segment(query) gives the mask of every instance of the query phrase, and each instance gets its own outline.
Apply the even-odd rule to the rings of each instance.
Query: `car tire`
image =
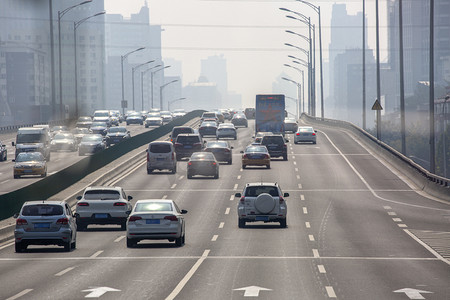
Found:
[[[246,224],[245,220],[241,219],[239,219],[238,222],[238,227],[241,228],[245,228]]]
[[[246,165],[242,165],[242,169],[246,169]]]
[[[283,161],[287,161],[288,159],[287,154],[285,155],[283,155]]]
[[[147,169],[147,174],[151,174],[153,171],[153,169]]]
[[[64,251],[66,252],[70,252],[71,250],[71,242],[69,241],[65,243],[64,246]]]
[[[12,176],[15,178],[13,179],[16,179],[21,178],[19,177],[21,176],[17,175]]]
[[[228,162],[229,165],[232,165],[232,160],[231,158]]]
[[[287,220],[285,219],[281,219],[280,222],[280,228],[286,228],[287,226]]]
[[[316,144],[316,142],[313,142],[313,144]]]
[[[122,231],[126,231],[127,227],[127,226],[126,222],[122,222],[124,223],[121,223],[121,229]]]
[[[87,224],[79,222],[75,223],[77,224],[77,231],[85,231],[87,228]]]
[[[219,177],[219,173],[217,172],[214,176],[213,178],[216,179],[220,178]]]
[[[268,169],[272,168],[271,167],[270,164],[266,165],[267,170]]]
[[[71,247],[72,249],[76,249],[76,239],[75,241],[71,243]]]
[[[43,178],[47,176],[47,172],[46,172],[42,174],[41,175],[42,179]]]
[[[237,138],[237,136],[234,136],[234,140],[238,139]]]
[[[175,243],[176,247],[180,247],[183,246],[183,236],[179,236],[181,237],[175,239]]]
[[[171,170],[172,175],[173,174],[176,174],[177,169],[176,166]]]
[[[25,248],[23,242],[16,242],[15,245],[15,252],[18,253],[23,252],[26,248],[26,246]]]
[[[146,128],[150,127],[146,124],[145,127]]]
[[[137,242],[132,239],[131,239],[127,237],[126,240],[126,244],[128,248],[132,248],[136,246]]]
[[[187,177],[188,179],[192,179],[194,177],[189,173],[187,173]]]

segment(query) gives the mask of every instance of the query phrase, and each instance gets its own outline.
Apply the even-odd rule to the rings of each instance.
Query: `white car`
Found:
[[[296,144],[302,142],[310,142],[314,144],[316,144],[317,137],[316,133],[318,132],[312,128],[314,127],[302,126],[302,127],[298,127],[298,128],[294,135],[294,143]]]
[[[89,224],[101,224],[99,225],[114,224],[121,225],[122,230],[126,229],[127,218],[133,208],[129,201],[133,198],[131,196],[127,196],[121,187],[98,186],[86,187],[82,196],[77,197],[76,217],[77,227],[80,231],[86,230]]]
[[[163,119],[160,117],[159,116],[155,117],[148,117],[148,115],[145,121],[145,128],[147,128],[151,126],[156,126],[158,127],[163,125]]]
[[[230,123],[220,123],[216,131],[216,139],[225,138],[233,138],[235,141],[237,138],[237,133],[234,124]]]
[[[181,211],[173,200],[163,199],[149,199],[147,200],[138,200],[135,205],[127,221],[127,247],[134,247],[140,240],[162,240],[166,239],[170,242],[175,241],[175,245],[179,247],[185,243],[185,221],[183,215],[187,213],[186,209]]]
[[[171,122],[173,119],[171,112],[167,111],[161,111],[160,113],[161,117],[163,120],[163,124],[165,124]]]
[[[281,228],[285,228],[287,225],[287,206],[284,198],[289,197],[289,193],[282,193],[281,189],[277,183],[265,183],[262,182],[258,183],[247,183],[242,193],[236,193],[235,197],[240,198],[237,209],[238,216],[239,220],[238,224],[239,228],[244,228],[247,222],[256,222],[261,221],[265,223],[270,222],[279,222]]]

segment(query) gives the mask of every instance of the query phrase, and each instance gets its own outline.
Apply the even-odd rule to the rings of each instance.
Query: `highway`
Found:
[[[271,169],[259,168],[241,169],[239,151],[251,142],[254,122],[250,121],[249,128],[238,128],[238,140],[229,140],[233,147],[233,165],[220,165],[220,179],[203,178],[187,180],[186,175],[186,161],[179,162],[177,174],[162,172],[147,175],[144,160],[137,166],[111,180],[109,184],[123,187],[134,199],[166,198],[175,200],[180,208],[188,210],[186,217],[186,245],[179,248],[166,241],[143,241],[135,248],[126,248],[125,233],[117,226],[90,226],[88,230],[77,234],[77,249],[67,254],[61,247],[31,245],[26,253],[15,253],[12,239],[0,245],[0,299],[81,299],[90,298],[113,299],[394,299],[450,299],[450,203],[424,195],[391,166],[384,162],[348,133],[337,128],[316,126],[318,133],[317,144],[294,144],[292,134],[288,134],[288,161],[273,159]],[[286,199],[288,207],[287,228],[279,228],[278,223],[250,223],[243,229],[238,228],[235,192],[241,192],[246,182],[279,182],[283,191],[291,195]]]

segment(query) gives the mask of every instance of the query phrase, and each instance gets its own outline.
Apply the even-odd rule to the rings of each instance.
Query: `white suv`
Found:
[[[236,193],[235,196],[240,198],[237,209],[239,221],[238,225],[240,229],[246,226],[246,222],[253,222],[262,221],[266,223],[269,222],[279,222],[281,228],[285,228],[287,225],[287,206],[284,197],[289,197],[289,193],[282,193],[281,189],[277,183],[248,183],[245,187],[243,193]]]
[[[154,141],[149,144],[147,151],[147,173],[150,174],[156,169],[158,170],[162,170],[166,169],[170,170],[172,174],[176,174],[177,165],[177,161],[176,159],[174,146],[172,142],[168,141]]]
[[[76,217],[77,229],[81,231],[85,230],[89,224],[114,224],[121,225],[121,230],[126,230],[126,224],[128,216],[131,212],[132,208],[130,201],[132,197],[125,194],[124,190],[120,187],[98,186],[94,186],[92,187],[87,187],[82,196],[77,197]]]

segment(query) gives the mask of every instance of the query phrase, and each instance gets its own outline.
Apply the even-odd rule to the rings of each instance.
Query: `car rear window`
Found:
[[[91,190],[85,192],[84,197],[85,200],[115,200],[120,199],[120,195],[119,191],[113,190]]]
[[[262,144],[279,144],[284,143],[283,138],[282,136],[264,136],[262,139]]]
[[[188,144],[190,144],[199,143],[200,141],[198,136],[178,136],[177,139],[177,143]]]
[[[202,117],[205,118],[216,118],[216,113],[203,113]]]
[[[171,151],[171,147],[169,144],[165,144],[155,143],[150,145],[150,152],[153,153],[170,153]]]
[[[267,193],[271,195],[276,197],[279,196],[278,190],[276,187],[272,186],[250,186],[252,187],[247,187],[245,192],[245,196],[252,197],[256,197],[263,193]]]
[[[172,137],[174,138],[178,136],[179,134],[184,133],[192,133],[194,132],[192,128],[174,128],[173,130]]]
[[[43,216],[62,215],[63,213],[63,207],[60,205],[38,204],[40,205],[28,205],[23,207],[22,214],[24,216]]]
[[[135,212],[143,212],[162,211],[172,211],[172,204],[170,203],[147,202],[146,202],[144,203],[137,203],[136,205]]]

